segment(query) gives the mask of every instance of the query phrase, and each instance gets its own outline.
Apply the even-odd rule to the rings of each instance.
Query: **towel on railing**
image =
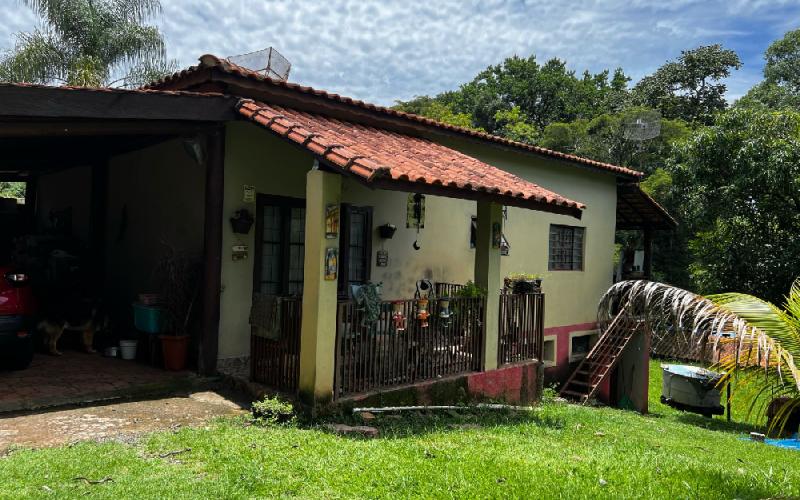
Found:
[[[281,337],[281,325],[282,305],[283,299],[279,296],[256,293],[253,297],[249,321],[255,335],[278,341]]]

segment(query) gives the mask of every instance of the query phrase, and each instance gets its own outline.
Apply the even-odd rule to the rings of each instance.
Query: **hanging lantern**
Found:
[[[450,299],[446,297],[438,299],[438,304],[439,312],[438,317],[442,320],[442,326],[448,326],[452,315],[451,311],[449,309]]]
[[[429,327],[428,320],[430,316],[427,310],[429,301],[427,298],[420,298],[416,300],[417,304],[417,319],[420,323],[420,328],[425,328]]]
[[[397,332],[405,331],[406,327],[406,320],[403,309],[404,307],[404,301],[396,301],[392,303],[392,308],[393,312],[392,317],[394,327]]]

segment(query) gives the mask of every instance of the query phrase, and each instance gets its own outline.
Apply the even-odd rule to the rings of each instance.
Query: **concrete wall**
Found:
[[[200,259],[203,251],[205,171],[188,156],[180,140],[174,140],[112,158],[109,166],[108,187],[106,283],[110,295],[118,308],[128,308],[138,293],[153,289],[153,267],[166,250],[165,243],[180,251],[187,251]]]
[[[222,257],[222,283],[219,352],[219,359],[244,357],[249,355],[250,330],[249,319],[253,289],[255,238],[255,229],[246,235],[234,234],[228,220],[238,209],[247,208],[255,215],[256,203],[243,203],[243,185],[255,186],[258,193],[300,198],[305,198],[305,184],[306,174],[313,165],[313,156],[286,142],[262,128],[247,123],[230,123],[227,128],[225,152],[225,166]],[[236,262],[232,261],[232,246],[241,244],[249,246],[249,255],[247,259]]]

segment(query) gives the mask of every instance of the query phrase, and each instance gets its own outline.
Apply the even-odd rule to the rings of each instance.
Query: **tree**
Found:
[[[783,38],[772,43],[765,52],[765,58],[766,62],[764,70],[764,75],[767,81],[775,84],[785,86],[795,93],[800,93],[800,28],[786,33]]]
[[[159,0],[22,0],[42,18],[43,26],[29,33],[18,33],[15,46],[0,63],[0,80],[7,81],[80,86],[110,86],[115,84],[138,86],[173,70],[176,63],[166,60],[163,38],[156,27],[144,25],[145,21],[161,10]]]
[[[637,83],[632,92],[634,103],[659,110],[664,117],[672,119],[678,118],[691,122],[711,123],[714,113],[726,108],[726,102],[724,98],[726,87],[720,80],[729,76],[732,69],[740,69],[741,62],[736,52],[723,48],[719,43],[682,52],[677,60],[668,62],[659,68],[653,75],[647,76]]]
[[[758,107],[774,109],[800,109],[800,29],[786,33],[783,38],[772,43],[765,52],[765,63],[764,74],[765,80],[756,85],[735,104],[740,107]]]
[[[579,77],[567,67],[565,62],[554,58],[540,65],[534,56],[523,58],[514,56],[479,73],[472,81],[461,86],[457,91],[447,92],[434,97],[422,96],[406,102],[396,102],[395,109],[431,116],[433,102],[444,104],[457,116],[469,116],[473,127],[497,134],[509,133],[515,138],[528,142],[540,134],[547,125],[555,121],[567,122],[583,118],[591,118],[603,112],[621,109],[627,101],[627,83],[629,79],[621,69],[617,69],[609,81],[609,70],[594,74],[585,72]]]
[[[758,296],[777,303],[793,281],[800,266],[800,186],[800,113],[789,111],[766,111],[755,109],[735,108],[718,116],[713,127],[704,128],[675,150],[669,166],[673,180],[672,196],[681,202],[672,206],[690,233],[693,262],[690,267],[693,283],[700,293],[714,293],[732,289]]]

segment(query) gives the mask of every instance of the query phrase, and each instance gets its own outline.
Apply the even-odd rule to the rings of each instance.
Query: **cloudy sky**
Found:
[[[597,71],[622,66],[635,81],[686,49],[717,42],[737,51],[745,64],[728,82],[730,99],[740,96],[760,78],[763,50],[786,31],[800,27],[800,0],[585,0],[413,0],[391,1],[347,0],[308,1],[254,0],[162,0],[163,14],[155,20],[166,36],[169,56],[186,66],[196,63],[197,57],[207,52],[228,57],[273,45],[294,64],[290,80],[381,104],[455,88],[486,67],[508,56],[536,54],[540,61],[555,56],[566,60],[572,69]],[[37,20],[21,0],[0,0],[0,49],[13,47],[13,34],[36,27]]]

